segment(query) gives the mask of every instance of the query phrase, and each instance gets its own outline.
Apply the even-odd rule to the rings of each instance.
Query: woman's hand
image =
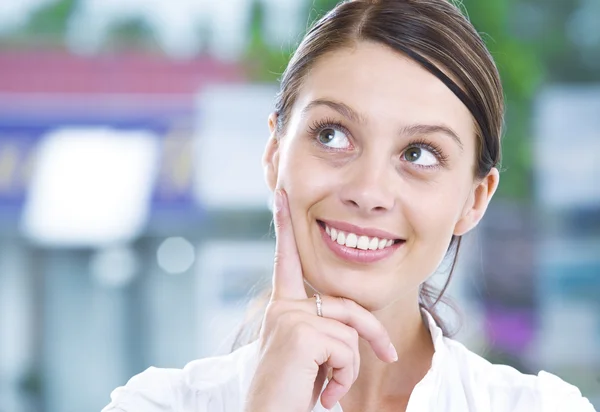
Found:
[[[264,317],[260,339],[260,360],[247,397],[246,412],[306,412],[312,410],[320,394],[326,378],[331,370],[331,378],[321,396],[321,402],[324,407],[330,409],[346,394],[358,376],[360,362],[358,346],[359,336],[368,341],[375,353],[384,362],[394,362],[397,358],[396,352],[384,327],[370,312],[351,300],[322,296],[322,318],[316,314],[315,298],[309,298],[305,290],[302,271],[294,236],[287,197],[283,191],[277,191],[275,202],[276,247],[273,280],[273,294]]]

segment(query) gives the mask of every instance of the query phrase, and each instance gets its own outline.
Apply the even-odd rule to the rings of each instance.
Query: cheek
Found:
[[[444,183],[423,189],[422,187],[415,191],[411,199],[404,198],[403,203],[404,212],[411,227],[416,257],[422,261],[439,262],[446,254],[455,226],[459,219],[464,203],[465,196],[462,188],[457,188]]]
[[[309,153],[303,147],[292,142],[282,151],[279,165],[277,186],[285,190],[288,196],[293,229],[297,247],[305,277],[312,283],[316,278],[310,275],[318,272],[314,258],[317,254],[314,248],[315,243],[309,239],[314,235],[317,227],[314,221],[316,217],[314,212],[319,209],[318,205],[324,199],[328,197],[339,183],[339,177],[326,170],[324,164]]]
[[[327,168],[323,161],[308,152],[302,143],[296,141],[299,139],[294,139],[282,148],[279,166],[277,186],[286,190],[290,199],[290,204],[296,207],[308,208],[318,200],[328,194],[339,182],[339,177],[332,173],[331,168]]]

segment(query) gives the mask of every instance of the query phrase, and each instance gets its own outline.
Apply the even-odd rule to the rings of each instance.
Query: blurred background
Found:
[[[263,182],[260,157],[268,135],[266,119],[273,106],[276,82],[308,22],[334,6],[335,0],[0,0],[0,412],[63,412],[98,411],[109,402],[109,392],[149,366],[181,368],[192,359],[228,351],[248,299],[270,278],[274,242],[270,227],[269,194]],[[501,188],[481,226],[466,238],[450,294],[461,313],[449,316],[462,326],[456,337],[491,361],[508,363],[526,372],[550,371],[573,383],[600,409],[600,26],[600,0],[462,0],[469,16],[485,39],[501,70],[508,106]]]

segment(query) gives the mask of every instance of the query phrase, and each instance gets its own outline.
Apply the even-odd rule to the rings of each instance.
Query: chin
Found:
[[[372,312],[386,308],[391,304],[397,301],[402,292],[397,291],[398,284],[391,287],[384,282],[376,282],[365,280],[364,274],[358,279],[316,279],[312,281],[307,277],[307,282],[315,288],[319,293],[329,296],[346,298],[355,302],[366,309]],[[309,289],[309,296],[312,296],[313,291]]]

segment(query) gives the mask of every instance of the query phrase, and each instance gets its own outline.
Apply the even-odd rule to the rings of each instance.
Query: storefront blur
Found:
[[[28,4],[49,5],[47,12],[30,18],[42,28],[61,22],[52,39],[32,29],[33,42],[24,48],[18,35],[0,50],[0,412],[61,412],[98,410],[107,403],[110,391],[149,366],[179,367],[196,358],[228,351],[249,299],[269,281],[274,243],[271,225],[270,195],[264,184],[260,159],[268,135],[267,120],[277,90],[273,80],[285,65],[283,49],[295,41],[317,4],[329,8],[335,1],[316,0],[310,8],[305,1],[182,1],[179,8],[160,3],[83,0],[77,8],[71,0],[26,0],[0,4],[0,38]],[[497,195],[479,229],[465,238],[458,267],[448,292],[461,313],[445,312],[461,328],[456,337],[491,361],[506,363],[527,372],[549,370],[576,385],[600,408],[600,208],[600,115],[600,78],[594,77],[600,36],[594,16],[600,15],[595,2],[584,2],[563,21],[570,46],[555,52],[548,46],[545,62],[553,76],[535,94],[533,84],[542,69],[517,47],[536,35],[543,39],[545,23],[554,34],[559,20],[543,17],[568,15],[562,8],[521,1],[502,15],[511,21],[508,35],[496,34],[494,49],[507,89],[509,130],[518,130],[504,141],[511,157],[527,157],[531,174],[503,170],[503,184],[529,188],[533,191],[520,196]],[[501,16],[486,17],[479,2],[465,2],[473,17],[493,31]],[[531,119],[521,130],[519,122],[528,101],[533,99]],[[515,141],[532,134],[531,144],[525,152]],[[126,35],[110,37],[115,25]],[[556,79],[566,79],[565,85],[555,86]],[[445,272],[435,276],[443,284]]]

